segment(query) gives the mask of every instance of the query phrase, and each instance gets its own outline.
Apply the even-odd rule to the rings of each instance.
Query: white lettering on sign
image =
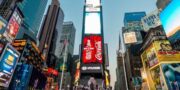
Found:
[[[86,52],[86,58],[85,56],[86,60],[91,60],[92,58],[92,50],[95,48],[91,47],[91,43],[90,40],[87,40],[87,45],[84,49]]]
[[[99,41],[95,43],[96,51],[96,52],[95,56],[97,60],[102,60],[102,52],[101,41]]]
[[[86,71],[84,70],[100,70],[102,68],[99,66],[94,66],[96,67],[88,66],[90,67],[84,66],[83,65],[82,70]]]

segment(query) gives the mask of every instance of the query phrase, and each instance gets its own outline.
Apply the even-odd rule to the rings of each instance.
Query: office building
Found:
[[[169,4],[171,0],[157,0],[156,4],[157,8],[162,10]]]
[[[9,20],[10,17],[13,12],[15,7],[17,3],[24,1],[22,0],[1,0],[0,9],[0,14],[4,19]]]
[[[64,14],[61,8],[60,8],[58,13],[58,17],[56,25],[55,30],[53,33],[51,42],[48,56],[47,61],[48,59],[47,63],[49,67],[55,68],[56,62],[56,61],[60,59],[60,53],[61,55],[60,49],[62,48],[60,40],[61,38],[61,33],[64,31],[62,30],[63,28]]]
[[[56,25],[58,18],[58,14],[60,7],[59,1],[57,0],[53,0],[51,3],[51,4],[48,9],[47,15],[46,15],[44,23],[43,22],[42,28],[39,39],[39,48],[41,52],[42,52],[45,57],[46,61],[47,59],[47,58],[49,51],[50,47],[53,34],[55,30]]]
[[[143,17],[147,14],[144,12],[127,12],[126,14],[125,12],[124,19],[124,29],[122,30],[123,34],[125,40],[124,40],[126,44],[126,36],[128,36],[130,32],[131,33],[135,33],[135,37],[133,37],[137,40],[132,40],[136,43],[142,43],[142,40],[141,31],[143,31],[143,26],[141,21],[142,17]]]
[[[21,28],[21,29],[26,31],[29,30],[29,32],[33,34],[34,37],[35,35],[35,39],[37,37],[38,33],[39,32],[41,27],[41,23],[43,19],[45,10],[48,2],[48,0],[24,0],[20,3],[18,3],[18,5],[24,15],[24,23],[26,24],[21,27],[27,26],[25,27],[28,29],[25,29]]]

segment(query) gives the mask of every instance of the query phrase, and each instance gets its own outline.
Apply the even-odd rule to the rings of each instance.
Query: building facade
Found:
[[[21,2],[24,0],[1,0],[0,9],[0,14],[4,19],[9,20],[10,17],[13,12],[14,8],[15,8],[16,4]]]
[[[55,68],[56,64],[56,61],[60,59],[60,53],[61,53],[59,49],[61,49],[62,48],[60,40],[61,38],[61,34],[63,30],[62,31],[63,28],[64,14],[61,8],[59,10],[58,17],[56,25],[55,30],[53,33],[50,47],[48,56],[47,61],[48,59],[48,66],[54,68]]]
[[[157,0],[156,4],[157,8],[162,10],[169,4],[171,0]]]
[[[50,6],[49,6],[47,14],[44,22],[42,28],[39,39],[39,48],[41,52],[42,52],[46,59],[47,61],[47,57],[49,52],[50,47],[53,34],[55,30],[56,25],[58,18],[58,13],[60,8],[59,3],[59,1],[57,0],[53,0]]]
[[[20,8],[24,15],[24,22],[26,26],[27,26],[29,31],[33,34],[34,37],[35,35],[35,39],[37,37],[38,33],[39,32],[41,27],[41,23],[43,19],[45,10],[48,2],[48,0],[24,0],[20,3],[18,3],[19,8]]]

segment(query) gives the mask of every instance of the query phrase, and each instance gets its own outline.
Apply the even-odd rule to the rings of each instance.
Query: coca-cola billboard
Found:
[[[82,59],[83,63],[102,63],[102,38],[101,36],[93,35],[91,36],[85,36],[83,40],[83,46]]]

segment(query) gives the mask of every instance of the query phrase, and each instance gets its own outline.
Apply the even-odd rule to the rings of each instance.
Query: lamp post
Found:
[[[66,37],[64,41],[64,46],[65,48],[63,56],[64,56],[63,59],[63,66],[61,78],[60,82],[60,86],[59,90],[63,89],[62,88],[62,84],[64,76],[64,72],[65,64],[67,61],[67,54],[68,40],[68,35],[70,34],[66,34]]]

